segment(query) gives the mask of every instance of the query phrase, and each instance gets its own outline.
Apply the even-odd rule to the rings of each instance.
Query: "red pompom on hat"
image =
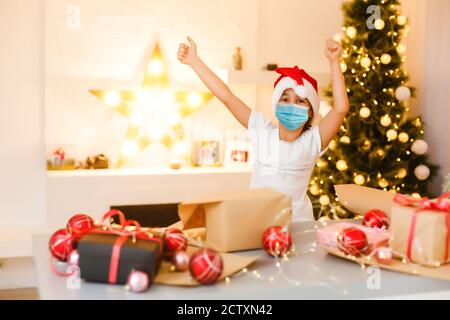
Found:
[[[274,89],[272,101],[273,110],[275,110],[283,93],[287,89],[293,89],[299,97],[308,99],[314,111],[314,117],[313,122],[319,115],[319,104],[320,104],[318,92],[318,86],[317,81],[304,70],[297,67],[299,66],[295,66],[292,68],[277,68],[275,71],[281,75],[274,84]]]

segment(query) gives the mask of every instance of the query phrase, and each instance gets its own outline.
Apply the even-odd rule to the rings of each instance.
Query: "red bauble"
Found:
[[[49,248],[51,253],[54,257],[60,261],[67,261],[67,259],[74,248],[74,240],[70,232],[66,229],[60,229],[53,234],[50,238],[49,243]]]
[[[74,235],[77,236],[81,236],[85,234],[91,230],[94,226],[94,221],[90,216],[83,214],[77,214],[70,218],[67,225],[67,229]]]
[[[262,239],[262,243],[263,247],[267,254],[280,257],[289,252],[292,245],[292,238],[289,232],[284,230],[279,226],[275,226],[267,229],[264,233]]]
[[[351,227],[343,230],[337,235],[338,248],[347,254],[355,256],[359,256],[368,252],[369,246],[367,237],[365,233],[361,230],[356,227]]]
[[[171,256],[177,251],[184,251],[187,249],[188,243],[187,239],[183,232],[178,229],[173,228],[166,230],[164,237],[164,249],[165,253],[169,256]]]
[[[376,209],[372,209],[368,211],[367,211],[364,216],[362,221],[362,225],[366,226],[371,228],[386,229],[389,227],[389,220],[387,215],[384,211]]]
[[[223,261],[221,255],[215,251],[210,249],[201,249],[194,253],[191,257],[189,265],[190,273],[196,280],[202,284],[211,284],[215,282],[219,278],[223,271]]]

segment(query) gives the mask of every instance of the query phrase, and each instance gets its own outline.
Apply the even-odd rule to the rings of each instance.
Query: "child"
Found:
[[[209,68],[197,55],[197,47],[194,41],[188,36],[189,46],[183,43],[179,45],[178,56],[179,61],[190,66],[210,90],[229,110],[233,115],[244,127],[248,128],[250,141],[254,149],[255,159],[251,184],[250,188],[271,188],[289,195],[292,200],[293,221],[309,221],[314,219],[311,201],[307,195],[307,190],[311,174],[317,160],[327,149],[329,143],[337,133],[349,109],[349,104],[343,75],[341,71],[340,62],[341,44],[328,38],[325,48],[325,54],[329,62],[332,80],[334,107],[318,124],[313,126],[318,117],[319,101],[317,82],[303,70],[296,66],[292,68],[279,68],[275,71],[281,75],[276,82],[272,102],[273,110],[279,123],[278,125],[264,118],[261,113],[251,110],[248,106],[232,93],[229,87],[216,75]]]

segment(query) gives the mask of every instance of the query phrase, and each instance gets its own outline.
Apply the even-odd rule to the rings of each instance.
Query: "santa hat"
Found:
[[[272,104],[274,112],[284,91],[289,88],[293,89],[298,96],[302,98],[306,98],[310,102],[314,112],[314,117],[313,122],[319,115],[319,101],[317,81],[308,74],[303,69],[299,69],[298,66],[291,68],[277,68],[275,71],[281,75],[274,84],[274,90],[272,100]]]

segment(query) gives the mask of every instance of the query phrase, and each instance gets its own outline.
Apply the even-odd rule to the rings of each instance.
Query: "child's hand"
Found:
[[[187,39],[190,45],[190,47],[182,42],[179,46],[178,53],[178,59],[181,63],[189,65],[191,65],[194,60],[198,57],[197,54],[197,47],[195,42],[188,36]]]
[[[342,52],[342,47],[340,43],[331,39],[327,39],[325,47],[325,54],[326,56],[330,61],[337,60],[340,58],[341,50]]]

